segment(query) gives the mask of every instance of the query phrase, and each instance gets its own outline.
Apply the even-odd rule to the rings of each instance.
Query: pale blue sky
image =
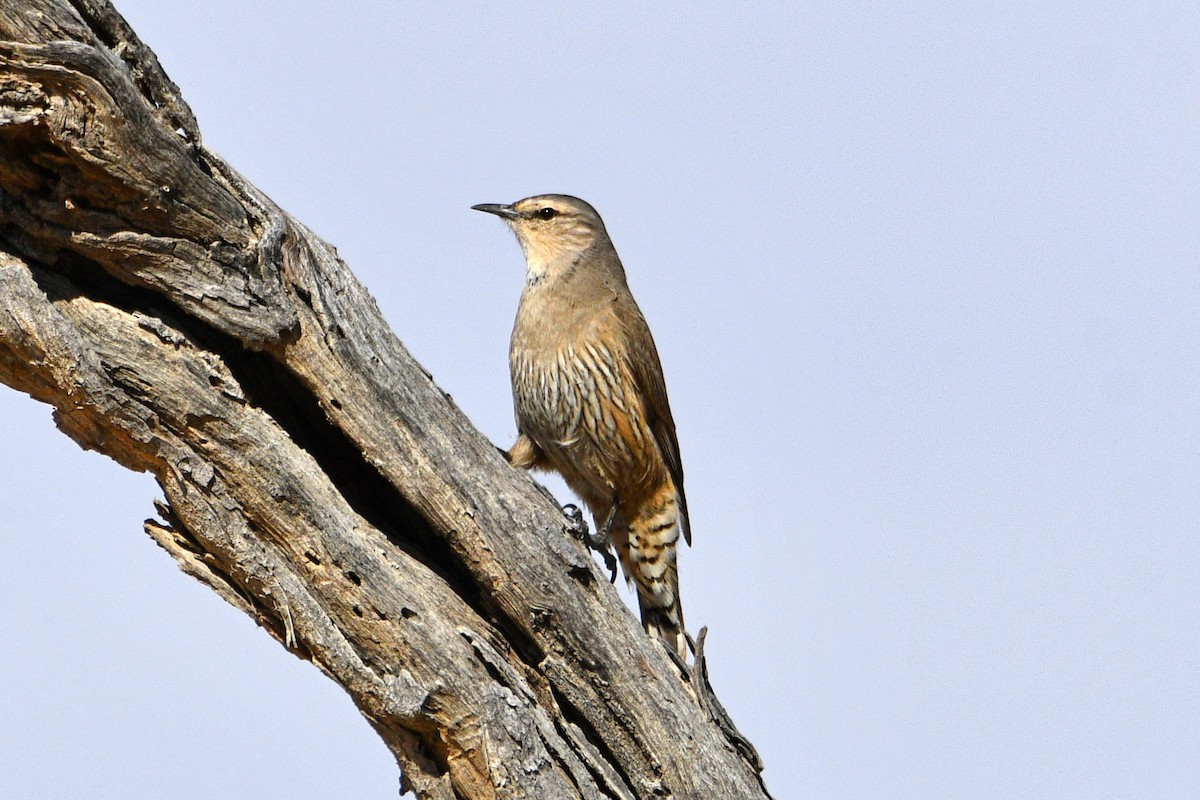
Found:
[[[1200,790],[1200,223],[1200,5],[1176,4],[830,4],[822,8],[668,5],[321,3],[117,1],[196,111],[207,144],[339,250],[409,347],[486,435],[504,446],[515,436],[505,354],[524,269],[512,235],[468,206],[555,191],[583,196],[603,214],[662,353],[685,466],[696,545],[682,555],[682,592],[690,626],[708,625],[713,682],[736,722],[761,751],[776,798],[1195,798]],[[139,531],[158,489],[57,434],[44,407],[0,389],[0,508],[6,553],[0,560],[0,786],[8,797],[394,797],[398,779],[393,759],[339,689],[187,577]]]

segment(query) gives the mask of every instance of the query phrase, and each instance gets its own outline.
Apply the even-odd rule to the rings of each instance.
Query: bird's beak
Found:
[[[507,204],[478,204],[471,207],[474,210],[494,214],[506,219],[519,219],[523,216],[514,210],[512,206]]]

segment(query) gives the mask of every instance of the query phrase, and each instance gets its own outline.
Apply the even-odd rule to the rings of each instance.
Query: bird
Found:
[[[526,260],[526,276],[510,341],[510,369],[518,436],[506,455],[513,466],[557,472],[590,510],[601,541],[614,545],[627,581],[635,586],[644,630],[665,642],[685,665],[689,645],[679,593],[677,549],[680,538],[692,544],[679,447],[658,352],[645,319],[628,286],[624,269],[599,213],[585,201],[569,195],[542,194],[507,204],[478,204],[471,208],[499,216],[515,234]]]

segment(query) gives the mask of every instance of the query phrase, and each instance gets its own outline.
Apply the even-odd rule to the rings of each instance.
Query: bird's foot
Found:
[[[615,501],[598,533],[604,544],[607,548],[611,543],[611,531],[618,511],[620,507],[620,501]]]
[[[588,548],[600,554],[606,567],[610,573],[610,582],[615,583],[617,572],[616,560],[612,553],[608,534],[608,530],[611,526],[613,514],[610,515],[605,527],[595,535],[590,532],[580,509],[572,503],[562,507],[563,514],[570,520],[570,531],[583,541]]]
[[[582,539],[587,539],[590,535],[587,524],[580,509],[575,504],[569,504],[562,506],[562,512],[569,521],[569,532]]]

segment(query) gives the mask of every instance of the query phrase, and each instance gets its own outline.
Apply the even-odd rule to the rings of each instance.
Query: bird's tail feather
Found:
[[[687,662],[688,646],[681,605],[677,597],[672,606],[665,608],[648,605],[645,599],[639,593],[639,605],[642,622],[647,632],[667,643],[679,656],[682,661]]]
[[[627,524],[628,539],[625,547],[618,546],[627,577],[631,578],[637,590],[642,621],[647,631],[668,643],[686,663],[688,648],[680,599],[676,552],[683,528],[681,505],[674,487],[667,483],[652,501],[643,505]]]

